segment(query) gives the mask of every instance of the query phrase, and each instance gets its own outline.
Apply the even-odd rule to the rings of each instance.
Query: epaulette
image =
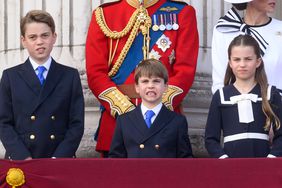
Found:
[[[103,1],[100,5],[100,6],[106,4],[121,1],[119,0],[103,0]],[[170,0],[174,2],[179,2],[188,4],[187,0]]]
[[[188,1],[186,0],[171,0],[169,1],[175,2],[179,2],[183,3],[188,4]]]

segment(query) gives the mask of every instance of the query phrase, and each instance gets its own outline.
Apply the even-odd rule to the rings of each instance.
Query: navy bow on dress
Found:
[[[216,26],[217,30],[224,33],[241,31],[242,32],[246,34],[250,35],[254,38],[255,38],[259,45],[260,49],[261,55],[264,56],[266,50],[268,45],[269,45],[267,41],[265,41],[263,37],[254,29],[248,25],[244,23],[242,19],[233,6],[227,13],[226,15],[220,18]]]

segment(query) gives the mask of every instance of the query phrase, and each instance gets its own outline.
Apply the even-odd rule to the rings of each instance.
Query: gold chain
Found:
[[[106,23],[104,16],[103,11],[101,7],[98,7],[95,12],[96,20],[101,29],[106,36],[112,39],[116,39],[121,38],[128,34],[130,30],[131,30],[133,26],[136,21],[138,12],[139,12],[138,9],[134,12],[125,28],[121,31],[119,32],[115,31],[111,31]]]
[[[114,65],[108,74],[109,77],[113,77],[116,74],[125,58],[133,42],[135,37],[136,37],[140,24],[139,22],[136,22],[125,45],[120,54]]]
[[[149,38],[149,28],[151,27],[152,23],[151,19],[146,9],[142,6],[138,7],[140,8],[137,8],[135,12],[134,12],[125,28],[121,31],[120,32],[112,31],[110,30],[105,21],[105,20],[101,6],[95,11],[96,20],[101,29],[106,36],[112,39],[118,39],[123,37],[128,34],[131,29],[131,32],[123,48],[114,65],[108,74],[109,77],[113,77],[116,74],[125,58],[139,30],[139,28],[144,36],[143,52],[144,58],[145,60],[148,56],[149,42],[147,41],[151,38]],[[113,59],[113,56],[110,58]],[[144,41],[146,40],[147,42]]]

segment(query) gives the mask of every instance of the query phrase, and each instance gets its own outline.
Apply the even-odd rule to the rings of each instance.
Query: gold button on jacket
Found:
[[[30,135],[30,139],[33,140],[35,139],[35,135],[31,134],[33,135]]]
[[[50,139],[53,140],[55,139],[55,135],[50,135]]]

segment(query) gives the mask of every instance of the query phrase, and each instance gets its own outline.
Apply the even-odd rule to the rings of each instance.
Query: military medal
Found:
[[[173,25],[172,26],[173,30],[178,30],[179,29],[179,25],[177,23],[177,18],[175,12],[173,15]]]
[[[161,21],[159,28],[162,32],[163,31],[167,28],[166,27],[164,24],[163,14],[160,14],[160,23]]]
[[[156,43],[159,49],[160,48],[164,53],[168,48],[169,50],[170,46],[172,43],[169,38],[165,35],[163,34],[158,40]]]
[[[153,16],[153,23],[152,30],[154,31],[158,31],[159,30],[159,26],[157,24],[157,16],[155,13]]]
[[[172,14],[168,14],[166,15],[167,19],[165,20],[167,20],[166,29],[168,30],[172,30]]]

